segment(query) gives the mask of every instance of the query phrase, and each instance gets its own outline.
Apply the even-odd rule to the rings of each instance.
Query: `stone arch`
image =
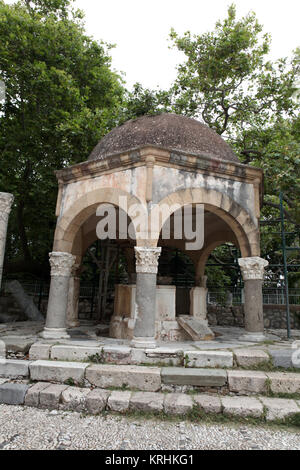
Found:
[[[200,281],[200,280],[205,274],[205,269],[207,261],[210,255],[213,251],[214,249],[223,244],[228,242],[232,242],[232,240],[231,240],[226,237],[221,240],[216,240],[211,243],[204,248],[198,260],[196,267],[196,282],[197,286]]]
[[[130,218],[130,210],[134,206],[138,208],[142,215],[142,225],[146,226],[147,220],[147,209],[138,198],[118,188],[101,188],[87,193],[75,201],[68,209],[58,220],[55,233],[53,251],[74,253],[78,256],[79,245],[78,234],[83,224],[95,211],[97,207],[101,204],[109,203],[124,210],[120,205],[120,197],[125,197],[127,202],[127,208],[126,213]],[[137,240],[142,237],[142,231],[137,227],[134,219],[131,219],[134,225]]]
[[[232,231],[234,236],[237,241],[243,257],[260,256],[260,241],[258,224],[255,224],[249,213],[236,202],[223,193],[212,189],[200,188],[192,188],[178,191],[169,195],[159,202],[154,208],[149,215],[149,227],[152,219],[160,222],[152,227],[152,234],[153,246],[157,245],[161,230],[168,217],[162,212],[161,221],[158,215],[163,205],[167,205],[172,208],[175,207],[175,209],[170,211],[168,216],[175,212],[175,210],[184,206],[194,204],[204,204],[206,209],[219,217],[229,226]]]

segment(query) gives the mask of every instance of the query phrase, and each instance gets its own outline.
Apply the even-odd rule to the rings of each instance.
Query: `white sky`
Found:
[[[125,78],[130,88],[135,82],[139,82],[145,87],[154,88],[158,86],[166,89],[176,77],[176,65],[183,60],[184,55],[174,50],[170,50],[168,38],[171,27],[181,34],[188,30],[195,34],[199,34],[211,30],[218,19],[222,19],[226,16],[227,8],[233,1],[230,0],[108,0],[76,0],[75,4],[85,12],[87,33],[97,39],[116,44],[116,48],[111,51],[113,66],[117,71],[122,71],[126,74]],[[300,45],[299,32],[300,4],[299,0],[235,0],[239,17],[246,15],[251,10],[255,11],[260,22],[264,27],[264,31],[272,34],[272,47],[270,57],[274,59],[290,55],[295,48]],[[14,0],[6,0],[8,4]]]
[[[168,38],[171,27],[177,32],[182,34],[188,30],[193,33],[200,34],[213,28],[217,20],[226,17],[227,7],[233,2],[229,0],[112,0],[104,1],[96,0],[77,0],[76,4],[86,13],[86,24],[88,33],[97,39],[116,44],[117,48],[112,50],[113,68],[126,73],[126,80],[129,88],[136,82],[140,82],[145,87],[153,88],[157,86],[161,88],[167,88],[176,77],[176,64],[182,61],[184,55],[174,50],[170,50]],[[235,0],[238,16],[244,16],[251,10],[255,11],[260,22],[264,27],[264,31],[272,34],[272,47],[270,56],[274,59],[289,55],[300,43],[299,32],[300,4],[299,0]]]

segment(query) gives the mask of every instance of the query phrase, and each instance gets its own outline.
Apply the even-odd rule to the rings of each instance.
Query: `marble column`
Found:
[[[9,216],[14,199],[14,195],[7,193],[0,193],[0,289],[1,287],[3,269],[5,250],[6,241],[7,233],[7,229]]]
[[[69,285],[68,303],[67,308],[67,328],[75,328],[81,325],[78,319],[79,298],[80,294],[80,264],[75,264],[72,269],[71,274]]]
[[[51,281],[47,313],[46,325],[44,330],[41,335],[45,339],[65,339],[69,338],[66,329],[66,320],[69,286],[72,269],[76,258],[69,253],[57,252],[50,253],[51,277]]]
[[[190,315],[198,319],[207,323],[207,294],[208,290],[206,286],[207,280],[207,276],[202,276],[200,280],[200,286],[195,287],[191,289],[190,294]]]
[[[246,258],[239,258],[239,264],[241,269],[244,282],[244,288],[245,302],[244,306],[245,320],[245,327],[246,333],[241,339],[249,341],[262,341],[266,339],[264,335],[263,301],[262,291],[262,287],[264,276],[264,268],[269,265],[268,261],[258,257],[250,257]]]
[[[136,261],[136,271],[137,275],[136,288],[136,315],[134,331],[134,336],[132,342],[132,346],[138,348],[156,348],[155,333],[156,301],[156,285],[158,266],[158,260],[161,252],[161,248],[153,248],[135,247]]]

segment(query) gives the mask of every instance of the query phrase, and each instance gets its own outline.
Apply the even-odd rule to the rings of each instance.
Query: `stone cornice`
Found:
[[[196,172],[227,178],[231,178],[240,181],[259,185],[261,195],[263,190],[263,170],[236,162],[217,159],[207,154],[195,154],[148,145],[133,149],[125,153],[117,154],[113,154],[102,159],[88,161],[57,171],[56,175],[59,182],[65,184],[93,177],[138,166],[146,166],[146,158],[150,156],[155,157],[156,164]]]

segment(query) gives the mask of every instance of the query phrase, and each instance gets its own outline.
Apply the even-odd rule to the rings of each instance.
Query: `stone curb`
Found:
[[[202,367],[217,368],[233,367],[234,365],[238,367],[258,367],[262,364],[269,362],[275,367],[289,368],[293,367],[292,359],[293,349],[285,349],[266,352],[262,349],[256,348],[234,348],[233,352],[228,350],[184,350],[180,347],[160,346],[154,349],[137,349],[122,345],[87,344],[82,346],[69,344],[51,344],[44,342],[37,342],[32,345],[29,354],[30,361],[41,360],[76,361],[88,361],[89,357],[97,355],[102,358],[104,363],[113,364],[134,365],[145,364],[152,365],[181,366],[185,363],[186,368]],[[293,366],[300,368],[300,364]]]
[[[269,398],[261,396],[253,397],[233,397],[202,394],[192,395],[173,393],[166,394],[151,392],[110,391],[101,389],[93,390],[70,386],[54,384],[43,382],[31,386],[23,383],[7,383],[0,385],[0,404],[22,405],[46,409],[51,409],[85,412],[96,415],[103,411],[113,411],[121,413],[128,412],[163,413],[167,415],[189,416],[195,408],[204,414],[223,414],[230,417],[251,418],[260,418],[268,422],[282,420],[295,414],[300,414],[300,404],[295,400],[287,399]]]

